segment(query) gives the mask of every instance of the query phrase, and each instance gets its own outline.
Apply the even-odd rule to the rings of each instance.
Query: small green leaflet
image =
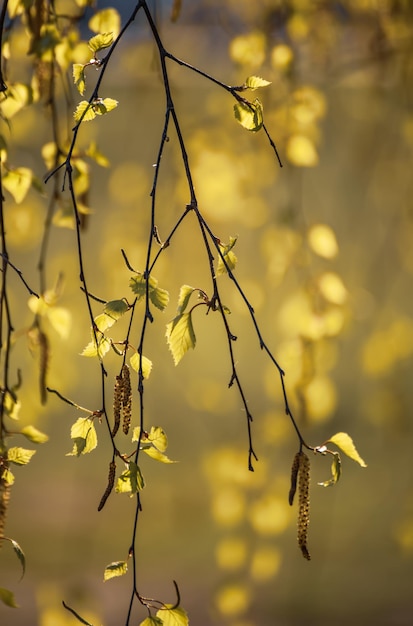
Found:
[[[93,357],[98,355],[102,358],[110,350],[111,344],[110,339],[104,336],[103,333],[114,325],[128,310],[129,306],[125,300],[112,300],[114,301],[107,302],[104,307],[104,312],[94,318],[94,323],[97,329],[97,337],[98,343],[96,347],[96,342],[92,331],[92,341],[86,346],[82,352],[82,356]]]
[[[169,292],[158,287],[158,280],[152,276],[149,276],[148,283],[148,294],[151,301],[159,310],[163,311],[167,306],[169,302]],[[131,277],[129,285],[132,291],[137,297],[138,302],[146,296],[146,284],[147,282],[143,274],[137,273],[136,275]]]
[[[230,237],[228,245],[220,244],[219,247],[224,260],[219,256],[217,267],[217,275],[221,275],[227,273],[229,269],[231,272],[234,270],[238,260],[232,249],[235,245],[237,241],[237,237]]]
[[[118,106],[118,101],[110,98],[98,98],[90,103],[85,100],[79,103],[73,115],[76,122],[90,121],[96,117],[96,115],[103,115],[111,111]]]
[[[13,592],[10,591],[4,588],[0,588],[0,600],[7,606],[8,606],[12,608],[18,608]]]
[[[121,19],[119,14],[117,10],[113,8],[108,8],[96,12],[90,19],[88,23],[89,28],[94,32],[98,33],[103,32],[112,32],[116,37],[120,30],[121,24]]]
[[[194,349],[196,344],[196,339],[192,322],[192,316],[191,312],[181,314],[175,317],[172,321],[167,324],[166,331],[166,336],[169,348],[172,354],[175,365],[177,365],[185,354],[190,348]]]
[[[118,561],[110,563],[105,569],[104,574],[104,582],[112,578],[121,576],[127,573],[127,562],[123,561]]]
[[[166,451],[168,445],[168,441],[167,436],[165,432],[162,428],[158,426],[153,426],[155,427],[151,427],[150,431],[148,434],[148,439],[159,451],[164,452]]]
[[[258,88],[265,87],[271,84],[272,83],[260,77],[256,76],[251,76],[246,79],[245,83],[245,87],[253,91],[257,89]]]
[[[256,132],[260,130],[263,124],[263,106],[259,99],[255,99],[253,103],[237,102],[234,106],[234,113],[237,120],[243,127],[250,131]]]
[[[356,448],[352,439],[348,434],[343,432],[339,432],[328,439],[326,443],[330,442],[334,444],[339,448],[349,457],[361,465],[361,467],[367,467],[367,465],[363,459],[360,456]]]
[[[78,418],[71,428],[71,438],[74,442],[72,453],[67,453],[67,456],[80,456],[80,454],[85,454],[89,453],[97,447],[97,435],[93,420],[87,417],[88,418]]]
[[[111,341],[103,335],[98,339],[98,344],[93,340],[85,347],[81,354],[83,356],[90,357],[94,357],[98,355],[102,358],[104,357],[106,353],[110,350],[111,345]]]
[[[165,604],[166,609],[161,609],[157,611],[156,616],[161,619],[164,626],[188,626],[189,622],[188,616],[186,612],[183,608],[179,607],[173,608],[173,605]]]
[[[152,369],[152,361],[146,357],[142,355],[142,373],[144,379],[148,379]],[[140,363],[140,356],[138,351],[131,356],[129,361],[132,368],[139,373]]]
[[[101,33],[91,38],[88,42],[88,46],[92,52],[96,53],[101,50],[107,48],[111,46],[113,42],[113,32],[107,32],[105,33]]]
[[[319,482],[318,485],[322,486],[327,487],[335,485],[338,481],[341,475],[341,459],[339,453],[335,452],[333,454],[334,456],[331,468],[332,473],[332,477],[328,480],[323,482]]]
[[[141,626],[162,626],[164,622],[159,618],[153,616],[149,616],[143,621],[138,625]]]
[[[140,442],[140,449],[152,458],[164,463],[175,463],[175,461],[171,460],[165,453],[168,443],[166,434],[161,427],[156,426],[151,428],[150,432],[143,435]],[[132,441],[139,441],[140,427],[135,427],[133,431]]]
[[[10,486],[14,484],[15,478],[12,472],[7,468],[5,469],[4,469],[1,475],[1,478],[5,485]]]
[[[85,66],[79,63],[75,63],[73,66],[73,77],[74,83],[80,95],[83,95],[85,90],[86,85],[85,80],[85,71],[84,73]]]
[[[104,307],[104,313],[110,317],[111,317],[116,321],[122,317],[130,308],[128,304],[124,298],[120,300],[113,300],[106,303]]]
[[[143,489],[145,485],[145,482],[140,469],[135,462],[131,461],[128,464],[128,469],[123,472],[119,477],[116,484],[115,491],[118,493],[129,493],[133,494]]]
[[[197,289],[192,287],[188,285],[183,285],[180,289],[179,297],[178,298],[177,315],[183,314],[189,302],[191,296]]]
[[[23,434],[30,442],[39,444],[47,442],[49,440],[49,436],[42,432],[32,425],[29,425],[22,428],[21,432],[22,436]]]
[[[159,461],[166,464],[171,464],[176,462],[168,457],[167,455],[157,449],[156,447],[152,446],[142,446],[142,451],[155,460]]]
[[[8,450],[7,455],[7,459],[8,461],[17,465],[26,465],[30,461],[32,457],[36,452],[35,450],[30,450],[19,447],[13,447]]]

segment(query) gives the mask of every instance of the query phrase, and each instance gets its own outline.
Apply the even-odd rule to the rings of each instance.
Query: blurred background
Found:
[[[368,467],[364,469],[342,454],[342,479],[332,489],[316,485],[330,477],[330,458],[311,457],[312,473],[309,548],[313,560],[305,562],[296,544],[296,506],[288,506],[290,467],[299,442],[285,412],[278,372],[260,347],[248,310],[230,280],[218,278],[232,331],[238,338],[233,345],[239,374],[253,418],[254,472],[249,472],[246,416],[235,387],[228,388],[231,372],[226,337],[218,314],[205,316],[201,306],[193,315],[198,345],[175,367],[164,337],[166,323],[174,317],[180,285],[187,284],[211,292],[208,262],[194,215],[187,216],[153,273],[171,297],[166,312],[155,311],[145,346],[154,368],[144,390],[148,427],[159,424],[169,437],[168,457],[179,462],[168,466],[145,457],[140,464],[146,481],[138,534],[138,579],[141,594],[174,603],[174,579],[192,624],[238,626],[408,625],[412,622],[413,490],[411,467],[413,315],[412,307],[413,237],[413,6],[408,0],[261,0],[183,0],[180,10],[169,1],[149,3],[168,51],[226,84],[241,85],[250,75],[263,76],[271,85],[250,95],[263,101],[265,123],[284,165],[280,168],[263,130],[249,133],[235,121],[231,94],[186,68],[168,62],[172,94],[186,145],[200,209],[213,232],[224,242],[238,235],[236,276],[254,309],[264,340],[284,370],[289,402],[306,442],[319,446],[337,431],[349,432]],[[109,562],[126,559],[132,535],[134,504],[125,494],[112,494],[102,512],[96,510],[106,484],[111,448],[104,425],[96,425],[99,444],[95,451],[79,458],[64,456],[71,451],[70,427],[80,414],[51,394],[45,407],[40,404],[37,363],[25,338],[33,319],[27,291],[16,275],[9,274],[13,289],[11,307],[16,339],[11,374],[22,368],[20,425],[33,424],[51,437],[27,467],[17,468],[5,533],[23,546],[28,568],[21,582],[18,562],[9,545],[3,545],[0,556],[0,586],[14,590],[20,609],[0,605],[0,623],[7,625],[65,626],[77,621],[61,607],[62,599],[95,625],[118,626],[125,623],[130,590],[130,575],[103,583],[103,571]],[[156,48],[143,15],[139,14],[109,65],[100,94],[120,101],[116,110],[81,127],[79,151],[95,143],[108,161],[105,168],[85,158],[90,184],[83,247],[89,291],[104,300],[133,298],[121,247],[135,269],[143,272],[150,225],[150,195],[165,113],[165,98]],[[90,323],[80,287],[75,232],[64,203],[55,214],[47,260],[47,288],[52,288],[61,272],[64,286],[58,305],[64,324],[43,320],[52,346],[48,385],[92,411],[102,406],[99,362],[79,355],[90,340]],[[39,289],[38,260],[51,182],[17,202],[7,194],[5,219],[11,259],[34,289]],[[15,113],[8,142],[10,162],[32,169],[41,181],[47,168],[39,155],[43,145],[51,141],[50,117],[41,102]],[[160,170],[156,224],[164,241],[190,200],[176,133],[171,128]],[[25,71],[28,47],[22,24],[10,38],[9,75]],[[111,407],[113,383],[120,361],[112,352],[104,358],[108,372],[107,403]],[[116,7],[125,21],[135,3],[97,2],[97,8]],[[130,343],[138,345],[142,310],[138,308]],[[82,39],[91,37],[89,9],[82,24]],[[124,338],[127,322],[119,321],[113,337]],[[81,98],[71,84],[72,112]],[[86,75],[90,91],[97,76],[91,67]],[[129,438],[123,437],[125,453],[133,449]],[[76,63],[85,51],[78,45]],[[103,307],[94,302],[95,316]]]

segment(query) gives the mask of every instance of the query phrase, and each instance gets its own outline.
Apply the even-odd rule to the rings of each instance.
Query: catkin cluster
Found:
[[[310,463],[309,459],[305,453],[301,452],[299,454],[298,483],[299,499],[298,528],[298,543],[303,555],[307,560],[311,559],[307,546],[308,528],[310,520],[309,515],[309,509],[310,499],[309,495],[310,477]]]
[[[108,482],[106,489],[102,497],[98,507],[98,511],[102,510],[113,488],[115,480],[116,468],[116,464],[114,460],[112,460],[109,465],[109,469]]]
[[[4,533],[6,518],[10,497],[10,485],[7,485],[3,479],[0,479],[0,538],[4,537]]]
[[[112,431],[112,436],[114,437],[118,431],[121,421],[121,417],[123,413],[122,429],[125,434],[128,434],[131,421],[132,399],[132,393],[129,368],[125,363],[121,369],[121,374],[116,377],[114,389],[113,409],[114,419],[114,425]]]

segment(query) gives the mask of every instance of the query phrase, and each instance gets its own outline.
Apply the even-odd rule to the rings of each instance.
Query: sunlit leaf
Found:
[[[263,108],[261,103],[257,98],[253,102],[248,104],[243,102],[237,102],[234,106],[234,113],[237,120],[243,127],[250,131],[256,132],[260,130],[263,124]]]
[[[121,19],[119,13],[116,9],[112,8],[108,8],[97,12],[92,16],[88,23],[89,28],[94,32],[99,33],[112,33],[115,38],[120,33]]]
[[[15,600],[15,597],[13,592],[4,588],[0,587],[0,599],[5,605],[10,607],[13,608],[18,608],[18,606]]]
[[[73,66],[73,77],[74,83],[80,94],[83,95],[85,90],[86,85],[85,80],[85,67],[83,64],[75,63]]]
[[[113,42],[113,32],[103,32],[105,33],[100,33],[91,38],[88,42],[88,47],[95,53],[101,50],[111,46]]]
[[[159,450],[163,452],[167,449],[168,441],[167,436],[165,432],[162,428],[158,426],[153,426],[150,430],[148,434],[148,440]]]
[[[73,448],[72,452],[67,454],[67,456],[80,456],[80,454],[85,454],[89,453],[97,447],[97,433],[92,419],[87,417],[88,418],[78,418],[71,428],[71,438],[74,442]]]
[[[21,402],[16,398],[9,392],[6,392],[4,399],[4,410],[10,419],[17,420],[19,419],[19,413],[21,406]]]
[[[12,472],[7,468],[5,469],[4,469],[1,475],[1,479],[6,486],[11,486],[14,484],[15,478]]]
[[[164,626],[188,626],[189,622],[188,616],[186,612],[183,608],[179,607],[173,608],[173,605],[165,604],[166,609],[161,609],[157,611],[156,616],[162,620]]]
[[[228,272],[228,270],[233,271],[235,268],[237,262],[237,258],[232,249],[235,245],[237,241],[237,237],[230,237],[229,244],[225,245],[220,245],[220,250],[224,259],[224,261],[220,255],[218,259],[217,270],[217,275],[221,275]]]
[[[7,455],[7,459],[8,461],[17,465],[25,465],[29,463],[32,457],[36,452],[35,450],[30,450],[19,447],[13,447],[8,450]]]
[[[152,361],[146,357],[142,355],[142,372],[144,379],[148,379],[152,369]],[[140,364],[140,356],[138,351],[131,356],[129,361],[131,366],[135,371],[139,372]]]
[[[10,170],[5,173],[2,179],[3,184],[5,188],[13,197],[14,201],[18,204],[22,202],[26,196],[32,183],[33,173],[31,169],[23,167],[20,167],[13,170]]]
[[[348,434],[343,432],[339,432],[331,437],[328,441],[334,444],[342,450],[345,454],[358,463],[363,467],[368,467],[364,461],[360,456],[356,448],[352,439]]]
[[[251,76],[247,78],[245,82],[245,86],[251,90],[255,90],[255,89],[267,86],[271,84],[272,83],[260,77],[256,76]]]
[[[341,459],[339,453],[335,452],[331,467],[332,477],[328,480],[324,482],[319,482],[318,485],[322,486],[327,487],[335,485],[338,481],[341,475]]]
[[[163,311],[167,306],[169,302],[169,293],[167,290],[160,288],[157,288],[150,290],[149,295],[152,302],[159,310]]]
[[[118,561],[110,563],[105,569],[104,574],[104,582],[112,578],[121,576],[127,573],[128,568],[127,567],[127,562],[123,561]]]
[[[102,359],[105,355],[110,349],[111,345],[111,341],[107,338],[102,335],[98,340],[98,344],[93,340],[85,347],[81,354],[82,356],[91,357],[96,357],[98,354]]]
[[[145,485],[144,479],[140,469],[134,461],[130,461],[128,465],[128,469],[123,472],[118,478],[115,489],[116,493],[129,493],[133,494],[143,489]]]
[[[162,626],[164,622],[159,618],[154,616],[149,616],[138,625],[141,626]]]
[[[8,84],[7,96],[8,97],[1,102],[0,109],[2,114],[6,119],[10,119],[27,105],[33,103],[33,89],[28,85],[21,83],[17,83],[13,84]]]
[[[156,448],[152,446],[148,446],[150,447],[144,447],[143,446],[142,451],[155,460],[159,461],[166,464],[171,464],[177,462],[173,460],[172,460],[165,454]]]
[[[167,324],[166,331],[166,336],[169,348],[172,354],[175,365],[177,365],[187,351],[191,348],[195,348],[196,340],[192,322],[192,313],[184,313],[177,316]]]
[[[22,428],[21,433],[30,441],[34,443],[38,443],[39,444],[47,442],[49,439],[49,435],[45,434],[32,425],[29,425]]]
[[[69,337],[72,325],[72,319],[71,312],[67,309],[63,307],[49,307],[47,313],[47,317],[54,329],[63,339],[67,339]]]
[[[198,290],[188,285],[181,285],[180,291],[178,299],[177,312],[178,315],[183,314],[187,306],[191,296],[191,295]]]
[[[104,115],[114,109],[118,106],[118,101],[111,98],[103,98],[105,99],[98,98],[93,103],[93,109],[96,115]]]
[[[26,563],[25,555],[22,549],[18,543],[15,540],[11,539],[11,543],[14,551],[21,564],[22,568],[22,577],[23,577],[25,573]]]
[[[148,278],[148,290],[149,298],[156,307],[162,311],[165,309],[169,302],[169,293],[165,290],[157,287],[158,283],[157,279],[151,276]],[[142,273],[137,273],[136,275],[131,277],[129,285],[133,292],[139,301],[146,295],[146,284],[147,282]]]
[[[84,100],[79,103],[73,115],[76,122],[80,122],[80,120],[85,121],[90,121],[96,117],[96,113],[92,105],[88,101]]]

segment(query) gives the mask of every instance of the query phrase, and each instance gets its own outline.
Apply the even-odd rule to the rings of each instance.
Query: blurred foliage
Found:
[[[253,473],[248,471],[244,414],[235,393],[226,389],[231,374],[222,332],[212,315],[203,317],[198,308],[185,352],[193,346],[175,371],[163,334],[182,301],[182,286],[193,285],[193,300],[210,288],[206,256],[192,220],[186,221],[156,268],[156,280],[169,291],[171,303],[165,312],[156,311],[160,332],[149,335],[147,360],[139,362],[138,337],[132,337],[131,378],[137,388],[140,368],[145,368],[148,421],[166,428],[173,465],[156,444],[148,443],[147,456],[159,455],[165,464],[142,460],[146,489],[139,548],[147,583],[170,595],[166,582],[177,576],[185,607],[194,623],[235,626],[302,625],[357,622],[368,624],[408,623],[413,609],[410,590],[413,549],[413,486],[409,469],[412,393],[413,314],[410,297],[412,276],[413,4],[407,0],[236,0],[200,0],[189,2],[154,2],[159,30],[172,53],[230,85],[244,85],[247,77],[261,77],[272,84],[259,91],[259,118],[253,116],[251,134],[236,124],[230,96],[184,68],[171,67],[171,85],[179,112],[200,207],[228,256],[236,239],[237,264],[231,267],[253,305],[264,334],[286,374],[285,385],[297,421],[310,442],[328,441],[334,431],[350,431],[370,468],[361,474],[344,458],[338,497],[314,484],[328,479],[331,459],[312,461],[311,563],[303,562],[294,545],[296,515],[288,503],[291,460],[295,451],[295,434],[286,416],[277,372],[261,355],[246,308],[221,266],[220,284],[236,336],[237,363],[244,380],[252,415],[254,444],[259,460]],[[10,624],[66,625],[75,619],[61,608],[62,597],[92,624],[119,625],[119,608],[127,602],[115,580],[98,590],[94,582],[124,550],[131,523],[130,498],[112,498],[99,518],[96,510],[107,479],[109,448],[100,443],[90,460],[81,453],[93,448],[88,433],[104,440],[100,414],[76,420],[76,411],[50,398],[44,407],[46,382],[86,407],[99,405],[100,384],[91,360],[79,357],[90,339],[90,321],[84,308],[75,253],[75,220],[62,175],[43,184],[44,175],[65,161],[80,100],[92,94],[105,42],[89,45],[101,32],[117,35],[133,7],[96,10],[86,1],[58,0],[47,24],[39,29],[38,13],[47,3],[8,1],[3,30],[1,75],[7,86],[0,103],[0,145],[4,219],[10,260],[37,294],[28,294],[17,273],[8,267],[9,308],[13,315],[11,385],[19,396],[6,395],[2,406],[13,423],[13,450],[23,450],[17,430],[32,444],[47,442],[26,467],[17,468],[7,525],[27,553],[27,578],[20,584],[15,548],[2,541],[0,586],[13,590],[19,609],[0,605],[0,621]],[[102,84],[111,111],[98,101],[88,110],[97,118],[81,128],[72,157],[74,190],[78,197],[89,289],[110,303],[130,296],[131,275],[119,250],[124,249],[133,268],[145,266],[153,174],[164,113],[162,82],[155,49],[143,21],[138,18]],[[189,199],[176,136],[171,133],[163,159],[163,178],[157,190],[160,241],[167,236]],[[128,461],[122,474],[128,494],[143,487],[138,466]],[[130,308],[111,328],[111,345],[119,346],[125,336]],[[284,164],[280,170],[260,128],[261,114]],[[112,378],[120,359],[109,348],[104,362]],[[76,459],[64,459],[72,436]],[[169,344],[176,362],[183,357],[182,349]],[[102,304],[94,303],[94,319],[102,319]],[[98,339],[92,330],[91,350],[95,356]],[[75,425],[89,426],[86,434],[72,431]],[[6,480],[1,496],[10,496]]]

